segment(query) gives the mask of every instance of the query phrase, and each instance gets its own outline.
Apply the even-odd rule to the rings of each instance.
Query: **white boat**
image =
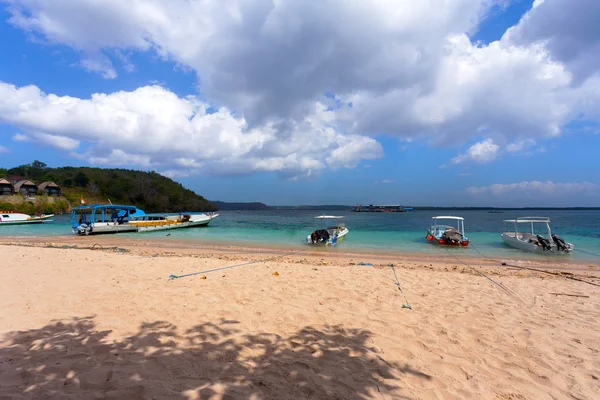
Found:
[[[219,214],[186,214],[170,215],[166,214],[164,215],[149,215],[137,217],[133,217],[130,221],[129,224],[137,227],[137,232],[149,232],[182,228],[204,226],[209,224]]]
[[[573,244],[566,242],[556,235],[552,233],[550,226],[550,219],[547,217],[525,217],[512,220],[505,220],[504,223],[514,226],[514,231],[505,230],[501,236],[504,242],[510,246],[521,250],[530,252],[563,253],[568,253],[572,252],[574,248]],[[547,234],[547,238],[535,232],[535,225],[544,226],[538,230]],[[519,227],[522,227],[522,231],[519,231]]]
[[[464,218],[457,216],[436,216],[432,218],[431,226],[427,230],[426,237],[428,241],[436,243],[440,245],[466,247],[469,245],[470,241],[465,235],[464,226]]]
[[[320,222],[327,220],[334,220],[337,222],[333,225],[328,226],[330,227],[315,230],[311,234],[307,236],[307,243],[310,244],[334,245],[343,240],[349,231],[345,224],[345,216],[336,216],[322,215],[313,218],[313,220]]]
[[[100,234],[130,232],[150,232],[183,228],[205,226],[209,224],[219,214],[164,214],[148,215],[142,210],[134,206],[120,205],[97,205],[75,207],[72,211],[71,219],[73,232],[80,235]]]
[[[22,213],[16,213],[4,211],[0,211],[0,225],[6,225],[29,224],[47,222],[51,222],[50,217],[51,219],[55,214],[42,214],[30,215]]]

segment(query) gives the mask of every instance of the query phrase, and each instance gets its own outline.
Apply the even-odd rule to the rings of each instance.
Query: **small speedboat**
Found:
[[[456,216],[434,216],[431,225],[427,231],[426,237],[429,242],[434,242],[439,245],[452,246],[467,247],[470,241],[464,234],[464,218]]]
[[[42,214],[30,215],[22,213],[17,213],[5,211],[0,211],[0,225],[9,225],[26,224],[30,224],[46,222],[50,222],[54,214]]]
[[[501,237],[506,244],[512,247],[525,251],[539,253],[543,252],[548,253],[570,253],[574,250],[574,245],[566,242],[557,235],[552,233],[550,226],[550,219],[546,217],[524,217],[513,220],[505,220],[504,223],[514,227],[513,231],[507,230],[502,233]],[[535,226],[544,226],[540,230],[547,234],[547,238],[535,232]],[[529,227],[531,232],[525,232],[519,231],[520,225],[523,229],[529,231]]]
[[[314,245],[334,245],[343,240],[349,231],[344,222],[345,218],[344,216],[333,216],[323,215],[312,218],[314,220],[320,222],[324,220],[335,220],[336,223],[326,228],[317,229],[307,236],[307,243]]]

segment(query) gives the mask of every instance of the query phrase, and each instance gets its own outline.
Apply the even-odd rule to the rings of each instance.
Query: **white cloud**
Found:
[[[506,151],[510,153],[518,153],[529,149],[536,145],[536,141],[533,139],[524,139],[508,144],[506,148]]]
[[[13,135],[12,140],[24,142],[33,142],[42,145],[46,145],[57,148],[56,149],[69,151],[75,150],[80,146],[80,141],[69,137],[38,132],[34,131],[28,134],[16,133],[18,134]],[[3,119],[0,110],[0,120]],[[0,85],[2,85],[1,81]]]
[[[381,180],[375,180],[374,183],[377,184],[390,184],[395,182],[394,180],[388,179],[385,179]]]
[[[466,153],[458,156],[452,159],[452,164],[461,164],[466,162],[471,161],[482,164],[491,162],[495,159],[497,155],[499,150],[499,146],[494,143],[493,140],[489,138],[481,142],[476,143],[469,148]]]
[[[431,137],[439,144],[458,144],[487,137],[500,144],[560,135],[565,124],[580,117],[600,119],[600,85],[596,20],[598,1],[538,0],[523,20],[500,40],[487,45],[471,43],[469,36],[497,1],[488,0],[382,0],[370,2],[327,1],[219,0],[105,0],[3,0],[9,4],[12,24],[52,43],[65,44],[82,53],[81,65],[108,78],[116,77],[116,69],[109,59],[121,60],[126,70],[132,68],[124,55],[135,51],[150,52],[197,73],[202,97],[226,108],[214,117],[197,118],[224,138],[233,131],[230,147],[218,141],[211,143],[225,152],[201,148],[195,161],[219,161],[243,172],[258,170],[312,171],[323,167],[323,160],[331,166],[353,167],[361,153],[372,158],[382,155],[380,145],[364,136],[385,133],[408,139]],[[125,133],[148,120],[146,111],[128,102],[124,118],[132,125],[124,128]],[[182,103],[184,109],[207,109],[195,98],[172,100],[171,105]],[[488,150],[484,156],[463,156],[477,162],[489,162],[498,153]],[[124,96],[109,94],[111,108]],[[187,125],[179,115],[180,126],[167,129],[172,132]],[[335,100],[325,97],[324,93],[335,93]],[[148,142],[152,155],[158,146]],[[163,124],[173,122],[156,117]]]
[[[519,24],[507,31],[503,40],[520,45],[528,45],[532,43],[540,44],[547,48],[554,59],[565,64],[574,75],[577,80],[581,82],[591,75],[597,73],[600,62],[600,32],[598,28],[598,17],[600,13],[600,2],[596,0],[549,0],[545,1],[536,1],[533,8],[523,17]]]
[[[9,149],[1,145],[0,146],[0,154],[3,153],[8,153],[9,151]]]
[[[58,135],[54,135],[43,133],[37,133],[33,134],[36,140],[40,142],[62,150],[75,150],[80,146],[80,141],[69,137]]]
[[[490,194],[495,196],[518,195],[551,196],[565,195],[570,196],[580,193],[598,192],[600,188],[598,184],[587,182],[561,182],[555,183],[551,181],[523,181],[523,182],[508,184],[495,184],[487,186],[477,187],[470,187],[466,190],[473,195]]]
[[[16,133],[18,134],[13,135],[12,140],[16,141],[27,142],[25,141],[30,141],[31,139],[30,137],[21,133]]]
[[[148,168],[157,166],[169,172],[207,169],[220,173],[250,173],[258,171],[279,172],[287,177],[311,175],[311,171],[352,167],[362,160],[381,157],[383,153],[380,143],[371,138],[358,135],[344,135],[329,126],[329,113],[324,104],[315,104],[312,113],[303,120],[288,122],[286,129],[277,129],[278,121],[271,121],[250,129],[245,120],[232,114],[225,106],[214,113],[207,113],[208,105],[193,96],[182,98],[159,86],[142,87],[132,92],[119,92],[108,94],[94,94],[89,100],[43,93],[36,86],[18,87],[0,82],[0,120],[17,126],[24,132],[13,136],[14,140],[28,140],[53,146],[74,153],[82,140],[91,144],[84,154],[74,154],[92,164],[111,165],[134,165]]]
[[[117,75],[116,71],[107,57],[100,55],[93,55],[95,56],[90,56],[81,60],[80,65],[88,71],[100,74],[103,78],[108,79],[115,79]],[[126,68],[130,64],[126,63]]]

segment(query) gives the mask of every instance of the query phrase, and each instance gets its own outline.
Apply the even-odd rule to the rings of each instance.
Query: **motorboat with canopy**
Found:
[[[426,237],[429,242],[434,242],[440,245],[451,246],[468,247],[470,240],[465,236],[464,225],[464,218],[457,216],[436,216],[432,218],[431,226],[427,229]]]
[[[96,204],[94,205],[86,205],[73,208],[71,216],[72,229],[75,234],[83,235],[128,232],[149,232],[208,225],[219,214],[206,214],[202,213],[196,214],[189,213],[169,214],[147,214],[142,210],[134,206],[124,205],[108,205]]]
[[[566,253],[570,253],[574,250],[574,245],[566,242],[559,236],[552,233],[550,226],[550,218],[546,217],[523,217],[512,220],[504,220],[505,225],[512,226],[513,230],[505,229],[501,236],[504,242],[510,246],[521,250],[531,252]],[[539,233],[548,234],[546,237]],[[536,233],[536,226],[540,227]]]
[[[349,231],[345,224],[345,216],[338,216],[322,215],[313,218],[314,222],[323,223],[326,221],[335,221],[334,225],[329,223],[329,227],[314,230],[311,234],[307,236],[307,243],[314,245],[334,245],[343,240]]]

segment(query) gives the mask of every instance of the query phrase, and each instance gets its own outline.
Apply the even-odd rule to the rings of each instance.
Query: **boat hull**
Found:
[[[179,222],[166,225],[146,226],[142,226],[138,227],[137,231],[141,233],[153,232],[158,231],[167,230],[188,228],[208,226],[214,217],[208,217],[205,219],[200,220],[185,222]]]
[[[462,241],[454,243],[449,243],[444,240],[441,236],[437,236],[433,233],[432,232],[431,228],[427,230],[426,238],[429,242],[434,243],[440,246],[453,247],[468,247],[470,242],[469,239],[464,238]]]
[[[39,224],[45,222],[50,222],[53,220],[32,220],[30,221],[13,221],[3,222],[5,221],[0,222],[0,226],[5,225],[14,225],[33,224]]]
[[[3,218],[0,221],[0,226],[5,225],[12,225],[35,224],[39,224],[45,222],[52,222],[51,218],[55,215],[54,214],[46,215],[35,216],[31,216],[23,214],[7,214],[13,217],[9,219]]]
[[[100,222],[92,224],[89,228],[81,225],[73,230],[75,234],[86,235],[109,234],[131,232],[143,233],[177,229],[207,226],[218,214],[210,216],[203,215],[199,216],[193,216],[191,220],[187,222],[168,221],[159,221],[164,224],[159,224],[158,221],[151,226],[152,222],[144,221],[120,224],[117,222]]]
[[[543,247],[537,245],[528,241],[521,240],[505,233],[500,236],[504,242],[511,247],[527,252],[533,253],[556,254],[567,254],[571,253],[574,247],[571,243],[566,243],[569,250],[563,251],[558,250],[556,243],[550,242],[551,250],[544,250]]]
[[[312,243],[311,235],[307,235],[307,243],[311,245],[322,245],[320,246],[334,245],[338,243],[343,241],[345,237],[349,232],[348,228],[343,228],[338,234],[331,237],[325,242]]]

